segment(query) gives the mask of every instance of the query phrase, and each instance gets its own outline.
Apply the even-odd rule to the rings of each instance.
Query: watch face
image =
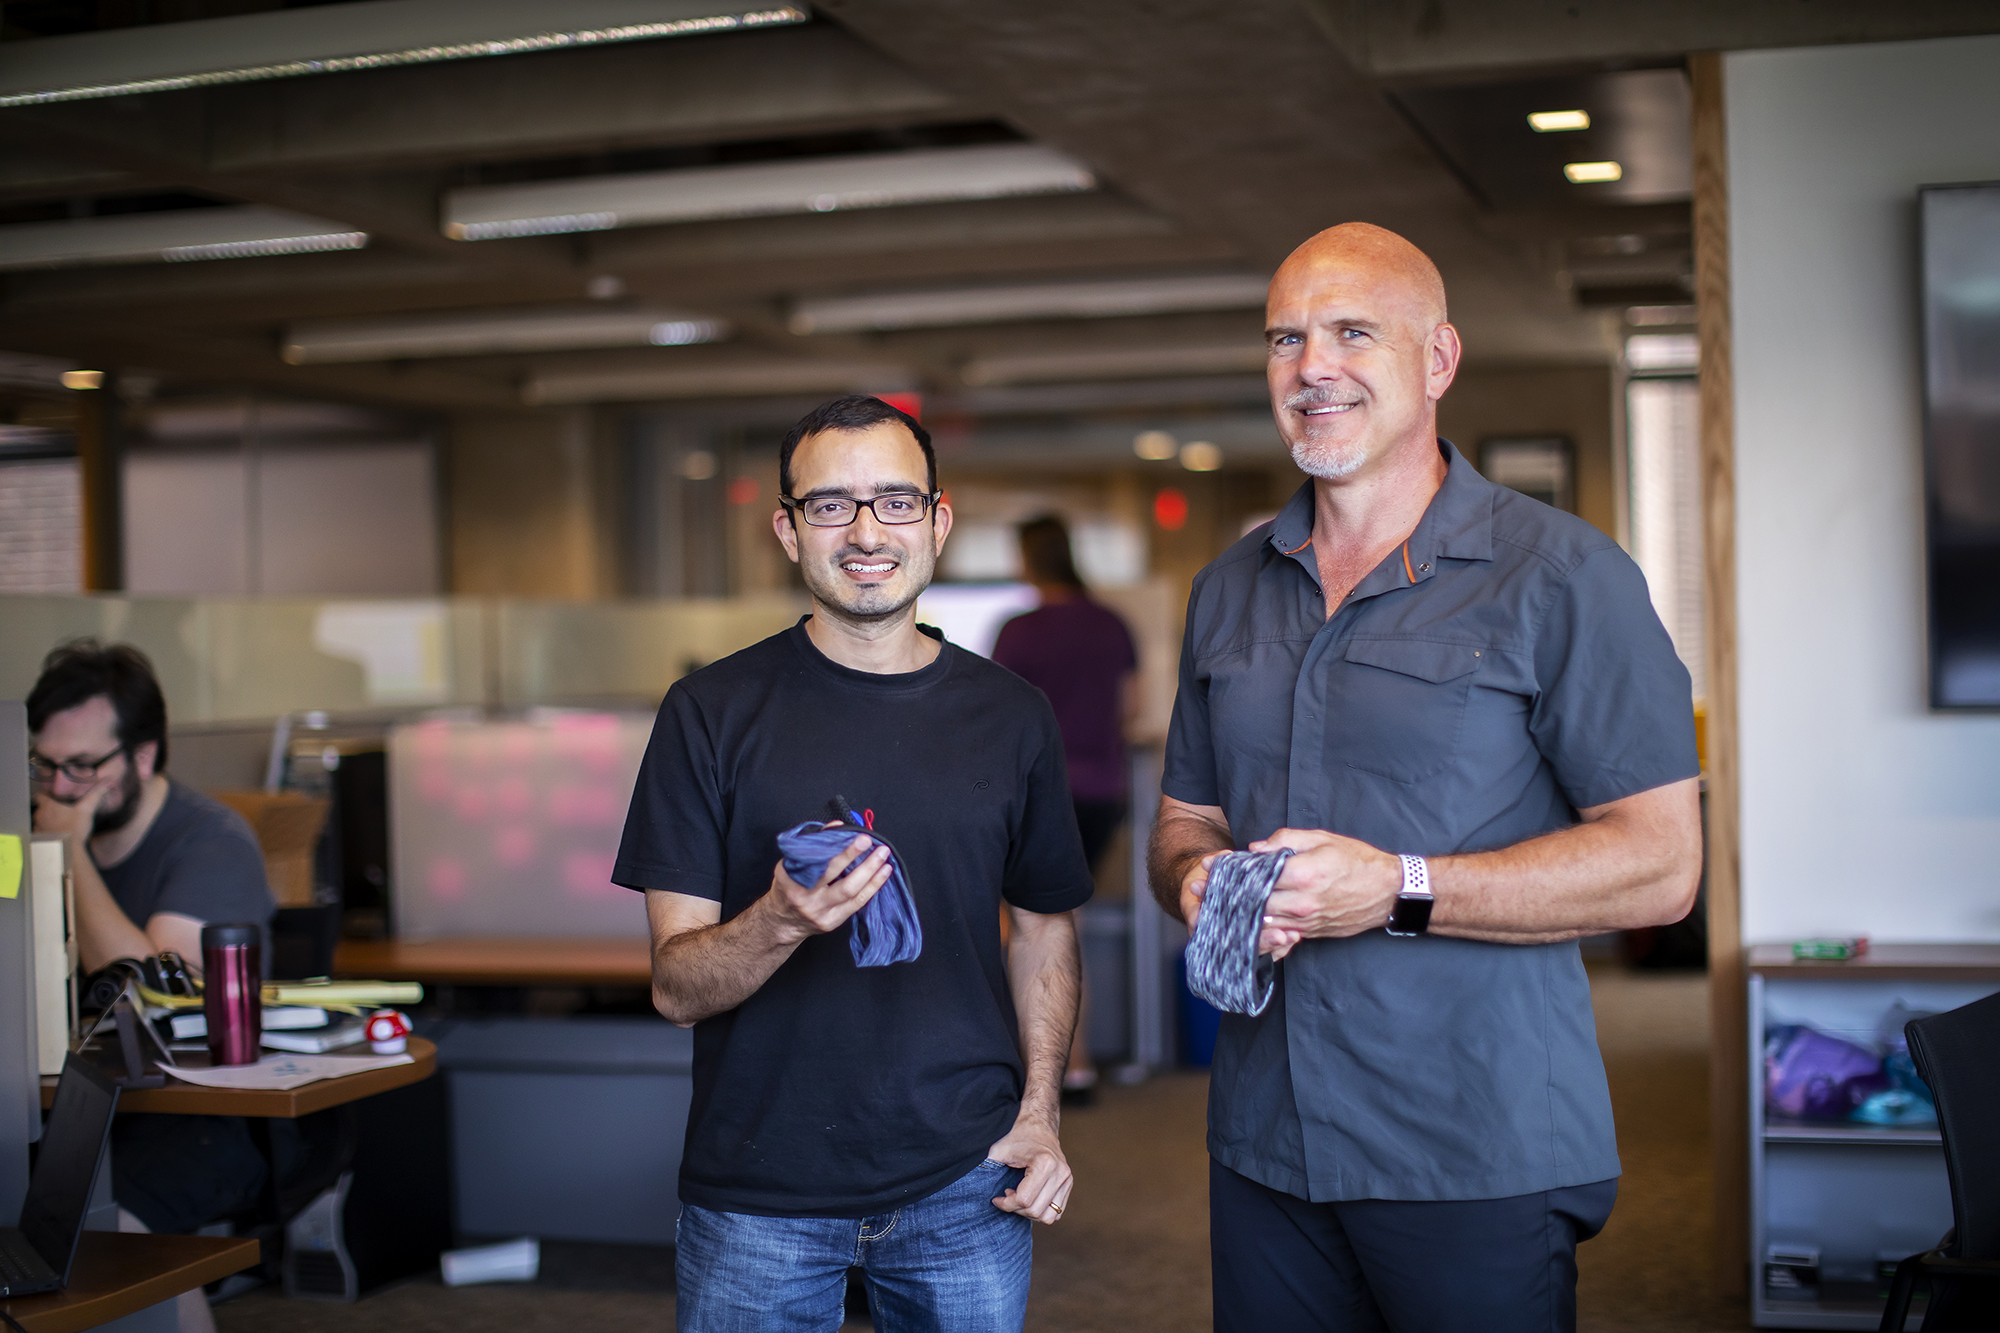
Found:
[[[1399,897],[1393,910],[1391,919],[1386,928],[1387,933],[1400,936],[1414,936],[1426,933],[1434,902],[1431,897]]]

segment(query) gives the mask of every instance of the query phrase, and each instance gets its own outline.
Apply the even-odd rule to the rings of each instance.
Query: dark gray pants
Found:
[[[1616,1199],[1617,1180],[1499,1199],[1435,1202],[1369,1200],[1317,1204],[1265,1187],[1211,1160],[1210,1191],[1215,1330],[1225,1333],[1573,1333],[1576,1321],[1576,1245],[1601,1231]]]

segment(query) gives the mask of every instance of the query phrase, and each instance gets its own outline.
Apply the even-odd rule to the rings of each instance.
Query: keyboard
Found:
[[[58,1289],[60,1280],[41,1255],[17,1228],[0,1228],[0,1296],[23,1295]]]

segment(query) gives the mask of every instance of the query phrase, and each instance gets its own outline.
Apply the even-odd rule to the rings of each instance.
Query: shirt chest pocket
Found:
[[[1421,782],[1448,768],[1458,753],[1472,686],[1484,662],[1483,650],[1474,646],[1413,639],[1355,638],[1330,673],[1328,707],[1328,758],[1335,763],[1404,784]]]

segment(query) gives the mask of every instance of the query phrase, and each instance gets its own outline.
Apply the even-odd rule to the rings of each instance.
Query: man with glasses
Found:
[[[695,1028],[695,1083],[679,1188],[678,1319],[681,1330],[838,1329],[847,1269],[863,1269],[878,1328],[985,1333],[1023,1325],[1033,1223],[1060,1220],[1073,1182],[1057,1138],[1059,1087],[1077,1010],[1078,952],[1072,913],[1092,890],[1065,781],[1061,736],[1049,704],[1032,686],[915,622],[915,600],[930,582],[951,523],[927,433],[913,418],[874,398],[848,397],[817,408],[782,443],[776,535],[810,591],[813,612],[795,627],[680,680],[667,694],[641,769],[613,879],[644,893],[654,941],[654,1003],[672,1021]],[[923,939],[919,958],[886,966],[857,967],[844,928],[888,879],[892,845],[913,894]],[[812,885],[795,882],[780,863],[776,835],[823,812],[840,795],[864,824]]]
[[[167,712],[151,663],[135,647],[81,639],[50,652],[27,700],[35,832],[60,834],[70,840],[80,960],[87,972],[117,960],[174,951],[196,972],[201,966],[200,931],[208,922],[253,922],[266,927],[275,911],[257,841],[242,816],[167,776]],[[266,1167],[239,1117],[120,1116],[114,1129],[113,1192],[123,1211],[152,1231],[184,1233],[254,1206],[260,1201]],[[206,1305],[185,1301],[185,1313],[200,1321]]]

